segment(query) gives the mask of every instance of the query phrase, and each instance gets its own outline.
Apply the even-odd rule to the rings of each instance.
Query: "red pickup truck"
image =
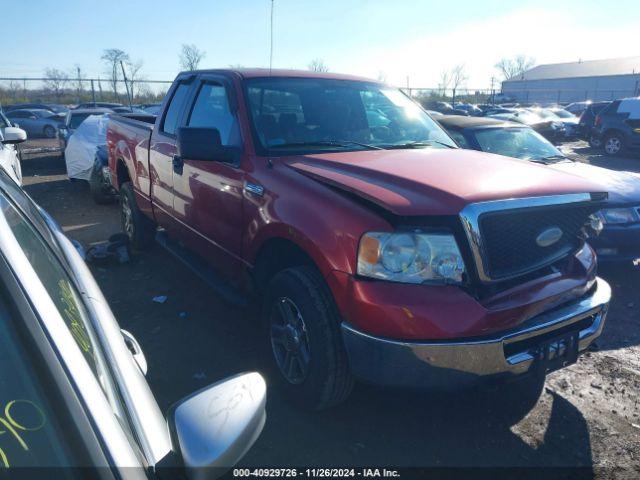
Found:
[[[596,257],[584,240],[597,227],[593,215],[608,195],[586,180],[542,166],[459,148],[420,106],[396,89],[368,79],[335,74],[258,70],[215,70],[180,73],[169,91],[158,118],[111,117],[107,135],[112,185],[120,192],[123,229],[137,249],[151,245],[155,237],[231,298],[261,300],[261,320],[281,382],[295,400],[318,410],[346,399],[355,379],[393,387],[446,387],[546,373],[570,364],[601,334],[610,298],[609,284],[596,276]]]

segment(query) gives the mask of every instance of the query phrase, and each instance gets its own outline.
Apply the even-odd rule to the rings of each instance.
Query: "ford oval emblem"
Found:
[[[556,243],[560,240],[563,235],[563,231],[558,227],[554,226],[544,230],[536,238],[536,242],[538,246],[543,247],[547,247],[552,245]]]

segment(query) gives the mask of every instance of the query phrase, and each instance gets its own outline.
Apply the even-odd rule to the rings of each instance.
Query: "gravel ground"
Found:
[[[353,465],[460,467],[583,467],[579,470],[533,470],[535,478],[568,478],[636,478],[640,478],[640,295],[640,268],[627,265],[601,269],[601,275],[611,283],[614,293],[608,323],[596,349],[582,356],[577,364],[548,376],[541,398],[523,419],[515,423],[508,421],[512,416],[517,417],[525,402],[521,397],[504,398],[504,391],[469,391],[452,394],[388,391],[360,385],[344,406],[322,413],[305,413],[290,406],[277,389],[268,388],[268,420],[263,434],[241,463],[248,466],[330,466]],[[189,271],[160,248],[134,256],[132,263],[92,269],[122,327],[133,332],[140,342],[149,362],[148,380],[163,410],[190,392],[231,374],[251,369],[260,370],[269,376],[253,310],[230,307]],[[95,206],[85,185],[68,182],[63,161],[55,152],[34,150],[23,157],[24,185],[29,194],[58,220],[69,236],[87,245],[101,242],[120,230],[117,205]],[[590,150],[583,141],[563,146],[577,160],[617,169],[640,171],[640,159],[608,158]],[[52,141],[41,140],[31,143],[28,148],[50,147]],[[153,296],[167,295],[163,305],[152,301]]]

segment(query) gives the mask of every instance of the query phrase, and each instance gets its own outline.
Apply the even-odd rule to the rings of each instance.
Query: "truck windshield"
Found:
[[[382,148],[455,148],[455,143],[419,106],[400,91],[380,84],[356,81],[308,78],[280,78],[253,78],[247,81],[248,102],[257,142],[262,154],[283,155],[300,154],[324,151],[340,151]]]

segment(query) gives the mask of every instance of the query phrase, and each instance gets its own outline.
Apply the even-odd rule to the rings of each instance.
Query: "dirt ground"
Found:
[[[540,399],[525,418],[511,426],[503,411],[497,411],[479,400],[483,392],[427,393],[383,390],[359,385],[346,403],[335,409],[320,413],[305,413],[290,405],[275,387],[268,390],[268,419],[263,434],[241,463],[245,466],[336,466],[507,467],[583,467],[579,470],[539,471],[538,479],[575,474],[573,478],[640,478],[640,281],[640,267],[626,266],[600,268],[601,275],[611,283],[614,293],[606,328],[595,349],[582,356],[577,364],[549,376]],[[195,390],[234,373],[255,369],[269,375],[253,312],[228,305],[180,263],[159,247],[134,257],[131,263],[92,269],[122,327],[132,332],[141,343],[149,364],[148,379],[162,409]],[[28,193],[57,219],[69,236],[89,245],[103,241],[120,230],[117,205],[99,206],[93,203],[85,186],[67,181],[64,162],[56,152],[31,153],[23,155],[24,184]],[[592,151],[582,142],[565,146],[577,159],[615,169],[640,171],[640,158],[609,159]],[[51,146],[46,140],[35,141],[26,147],[35,148]],[[523,400],[514,396],[507,401],[517,410]],[[166,303],[154,303],[153,297],[167,295]],[[495,405],[504,405],[504,398],[495,398]],[[503,395],[500,390],[487,395]]]

